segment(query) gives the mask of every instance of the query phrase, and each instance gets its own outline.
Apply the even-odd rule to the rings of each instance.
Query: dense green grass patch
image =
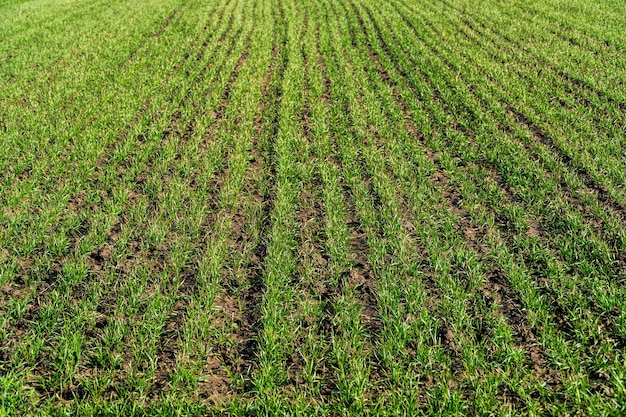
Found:
[[[624,5],[616,1],[539,1],[293,0],[167,0],[163,1],[13,0],[0,3],[0,415],[548,415],[626,415],[626,46]]]

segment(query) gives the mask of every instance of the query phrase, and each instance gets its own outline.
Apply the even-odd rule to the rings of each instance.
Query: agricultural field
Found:
[[[626,3],[618,0],[135,0],[5,0],[0,3],[0,416],[288,415],[319,416],[497,415],[626,416]]]

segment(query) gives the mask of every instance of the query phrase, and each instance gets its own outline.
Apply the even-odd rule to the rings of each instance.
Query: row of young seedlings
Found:
[[[297,211],[301,196],[302,172],[302,155],[305,143],[301,126],[298,122],[304,106],[304,79],[301,72],[303,65],[299,43],[301,31],[306,30],[303,17],[299,15],[293,3],[279,0],[272,3],[279,11],[281,18],[275,29],[279,39],[277,47],[278,60],[282,76],[277,82],[276,90],[279,94],[275,119],[276,129],[271,141],[273,184],[273,201],[269,213],[262,281],[263,297],[260,307],[259,332],[257,338],[257,363],[252,375],[252,388],[256,394],[254,407],[265,413],[271,413],[285,405],[281,389],[287,377],[287,371],[284,364],[293,346],[293,329],[290,325],[290,318],[293,313],[296,290],[294,285],[297,257]]]
[[[324,208],[327,215],[325,229],[330,276],[328,285],[331,296],[326,300],[330,324],[328,353],[330,369],[335,372],[327,383],[338,392],[336,401],[329,401],[328,407],[339,409],[343,414],[364,411],[369,404],[371,388],[378,381],[369,364],[372,346],[367,326],[376,314],[375,300],[363,298],[364,289],[374,292],[377,286],[375,282],[370,241],[375,236],[376,230],[373,224],[374,202],[370,193],[370,184],[364,180],[360,165],[359,144],[347,126],[352,123],[347,96],[351,91],[351,79],[342,77],[344,52],[340,45],[344,35],[336,29],[335,4],[317,1],[311,15],[324,15],[324,20],[312,43],[314,48],[309,59],[313,63],[319,60],[322,67],[312,65],[311,70],[318,95],[323,94],[326,100],[313,100],[325,105],[312,113],[314,123],[326,123],[319,139],[314,139],[324,187]]]

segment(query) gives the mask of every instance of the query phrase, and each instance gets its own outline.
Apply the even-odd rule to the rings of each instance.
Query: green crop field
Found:
[[[626,2],[615,0],[4,0],[0,2],[0,415],[102,416],[191,415],[463,416],[522,415],[625,416],[626,408]]]

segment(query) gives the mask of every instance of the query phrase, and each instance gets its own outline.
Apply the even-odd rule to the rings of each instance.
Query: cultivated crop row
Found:
[[[620,415],[626,403],[626,123],[624,14],[620,2],[544,2],[357,0],[299,2],[288,0],[93,1],[11,0],[0,5],[0,414],[54,414],[181,415],[227,412],[237,415],[546,415]]]

